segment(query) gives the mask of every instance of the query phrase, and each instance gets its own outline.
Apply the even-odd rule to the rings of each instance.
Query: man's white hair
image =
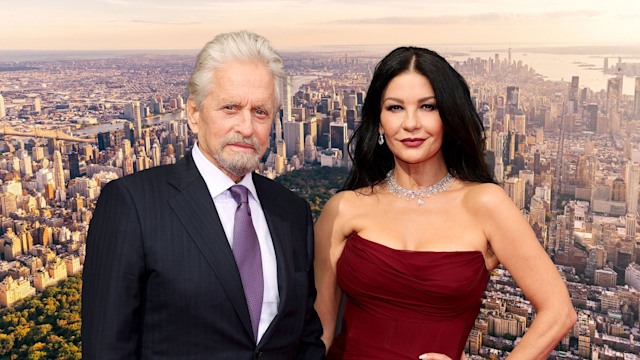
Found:
[[[197,108],[201,108],[202,104],[211,91],[212,81],[215,71],[228,64],[238,62],[253,62],[264,65],[274,74],[275,91],[277,106],[281,105],[281,85],[286,76],[282,59],[271,46],[267,39],[257,34],[246,31],[240,31],[220,34],[206,44],[197,56],[196,64],[188,82],[189,97],[195,101]]]

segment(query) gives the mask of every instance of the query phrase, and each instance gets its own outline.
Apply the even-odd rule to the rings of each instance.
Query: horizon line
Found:
[[[426,47],[435,47],[439,48],[448,46],[465,47],[492,46],[505,46],[505,50],[511,49],[512,50],[542,48],[552,48],[556,49],[567,48],[609,48],[632,47],[640,47],[640,42],[633,43],[605,44],[560,44],[538,43],[520,43],[514,46],[512,42],[486,42],[482,43],[452,43],[432,44]],[[200,51],[202,48],[101,48],[77,48],[55,49],[17,48],[4,49],[0,48],[0,52],[90,52],[94,51],[98,52],[117,51]],[[330,44],[308,45],[282,47],[278,51],[308,51],[308,49],[337,48],[355,48],[392,47],[403,46],[395,43],[393,44]],[[423,45],[417,44],[413,46],[421,46]],[[470,50],[482,51],[476,49]]]

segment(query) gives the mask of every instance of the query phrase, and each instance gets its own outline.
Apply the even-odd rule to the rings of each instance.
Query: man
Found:
[[[88,359],[323,359],[324,347],[320,339],[321,325],[314,309],[315,289],[313,278],[313,232],[309,206],[301,199],[279,185],[253,172],[266,149],[273,120],[280,108],[279,89],[284,74],[282,61],[263,37],[247,32],[220,34],[202,49],[189,82],[188,117],[190,126],[198,140],[191,153],[174,165],[157,167],[108,183],[100,196],[89,231],[83,282],[83,358]]]

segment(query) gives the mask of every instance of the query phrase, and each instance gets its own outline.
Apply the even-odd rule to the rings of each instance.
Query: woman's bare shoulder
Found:
[[[353,190],[344,190],[337,193],[330,198],[324,206],[322,213],[334,218],[346,215],[353,215],[362,210],[367,204],[367,202],[373,200],[376,196],[376,188],[367,187]]]
[[[486,211],[498,206],[504,205],[505,202],[510,203],[511,201],[504,190],[499,185],[491,183],[477,183],[463,182],[464,192],[464,203],[472,209],[480,211]]]

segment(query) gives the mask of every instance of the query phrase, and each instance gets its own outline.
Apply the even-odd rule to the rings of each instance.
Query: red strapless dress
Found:
[[[354,232],[348,239],[337,265],[337,278],[339,286],[347,296],[341,331],[329,349],[326,359],[336,360],[383,359],[410,359],[417,360],[419,355],[428,352],[444,353],[454,360],[459,360],[480,308],[481,299],[489,280],[489,276],[482,253],[478,251],[438,252],[396,250],[365,239]]]

